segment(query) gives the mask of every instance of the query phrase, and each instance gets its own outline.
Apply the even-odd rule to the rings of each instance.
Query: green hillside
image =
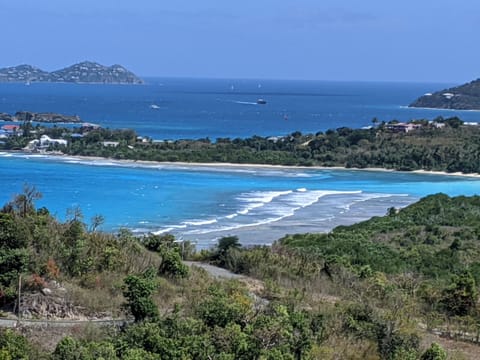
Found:
[[[480,110],[480,78],[471,82],[462,85],[423,95],[409,105],[410,107],[431,108],[446,109],[469,110]]]

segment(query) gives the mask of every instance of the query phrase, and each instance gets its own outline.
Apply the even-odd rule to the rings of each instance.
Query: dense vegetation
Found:
[[[44,208],[36,209],[34,203],[40,194],[27,185],[22,194],[18,195],[0,211],[0,295],[6,311],[15,304],[19,275],[23,277],[22,290],[25,298],[54,283],[61,283],[70,294],[70,301],[80,306],[83,314],[126,316],[133,321],[121,327],[69,332],[48,347],[43,333],[40,339],[29,341],[15,330],[0,330],[0,359],[299,359],[446,359],[447,355],[443,348],[427,339],[428,330],[433,329],[474,342],[479,339],[478,284],[480,277],[480,254],[477,243],[480,232],[480,197],[464,197],[450,198],[441,194],[428,197],[402,210],[390,209],[387,215],[348,227],[338,227],[329,234],[289,235],[271,247],[242,248],[236,237],[223,237],[215,248],[195,254],[189,244],[180,246],[171,235],[135,237],[124,229],[117,234],[106,234],[96,230],[103,219],[98,215],[87,225],[78,210],[74,209],[66,222],[60,223]],[[216,281],[199,269],[185,267],[181,256],[206,260],[231,270],[253,276],[262,282]],[[449,358],[457,358],[454,352],[450,352]]]
[[[336,166],[360,168],[373,167],[402,170],[415,170],[420,169],[453,172],[476,173],[480,172],[480,126],[467,126],[458,118],[443,119],[439,117],[434,124],[423,121],[415,122],[421,127],[408,132],[395,131],[387,124],[373,120],[375,125],[368,129],[340,128],[314,134],[304,134],[297,132],[281,137],[263,137],[255,136],[245,139],[220,138],[213,142],[209,139],[165,141],[139,140],[133,130],[118,130],[100,129],[89,131],[79,138],[71,137],[72,130],[57,128],[41,128],[33,129],[29,123],[23,125],[28,128],[23,137],[13,137],[8,140],[4,147],[8,149],[20,149],[26,145],[28,140],[45,133],[53,137],[63,137],[69,140],[69,145],[64,148],[50,148],[74,155],[97,156],[122,159],[164,161],[272,164],[277,165]],[[105,141],[118,141],[118,146],[106,145]]]
[[[257,277],[274,279],[282,284],[294,284],[305,292],[302,296],[310,297],[317,289],[351,301],[349,324],[347,328],[358,336],[378,340],[379,332],[386,328],[393,333],[380,335],[388,338],[394,334],[408,337],[398,341],[413,341],[412,322],[424,323],[427,329],[442,329],[450,336],[466,337],[478,344],[480,316],[478,302],[478,284],[480,280],[480,256],[478,240],[480,233],[480,196],[451,198],[442,194],[429,196],[402,210],[390,209],[387,215],[350,226],[340,226],[327,234],[299,234],[286,236],[271,248],[244,249],[231,247],[225,251],[208,256],[211,261],[237,272]],[[407,346],[415,349],[414,342]],[[379,343],[380,354],[383,349]]]

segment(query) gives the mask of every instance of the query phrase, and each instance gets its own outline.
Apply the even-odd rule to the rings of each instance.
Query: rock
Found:
[[[41,291],[43,295],[47,296],[52,294],[52,290],[48,288],[43,288]]]
[[[85,316],[85,309],[72,303],[67,292],[58,290],[60,289],[57,283],[49,282],[47,287],[42,288],[40,291],[26,292],[22,295],[21,303],[21,307],[22,318],[29,319],[35,318],[52,319],[78,319]]]

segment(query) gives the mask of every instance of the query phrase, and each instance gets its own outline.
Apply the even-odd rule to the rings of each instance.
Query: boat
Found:
[[[151,107],[149,108],[154,109],[158,109],[161,107],[155,104],[153,104],[149,106]]]
[[[261,98],[257,99],[256,103],[259,104],[261,104],[262,105],[267,103],[266,100],[262,99],[264,98]]]

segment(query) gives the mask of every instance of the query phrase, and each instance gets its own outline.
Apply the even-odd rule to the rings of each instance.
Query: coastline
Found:
[[[466,177],[480,179],[480,173],[468,173],[439,171],[420,169],[409,171],[405,171],[392,169],[371,167],[361,168],[350,168],[338,166],[327,167],[325,166],[312,166],[278,165],[263,164],[243,163],[209,163],[201,162],[197,163],[193,162],[167,162],[144,160],[118,159],[95,156],[73,155],[49,152],[41,153],[31,153],[24,151],[8,150],[4,150],[5,153],[17,153],[26,154],[34,156],[38,155],[50,157],[76,159],[82,161],[108,161],[112,163],[120,165],[133,164],[147,167],[152,166],[191,167],[199,167],[210,168],[217,167],[246,169],[244,168],[275,169],[279,170],[284,169],[292,170],[299,169],[328,170],[352,171],[387,172],[392,172],[410,174],[415,174],[443,176]]]
[[[408,105],[402,105],[404,106],[400,106],[400,108],[409,109],[431,110],[445,111],[458,112],[458,111],[465,112],[480,112],[480,109],[465,109],[445,108],[425,107],[410,106]]]
[[[165,162],[142,160],[116,159],[93,156],[86,156],[62,154],[54,154],[46,153],[40,155],[56,157],[65,157],[88,161],[108,161],[119,165],[130,164],[135,164],[145,166],[170,166],[174,167],[178,166],[185,167],[198,167],[211,168],[215,167],[234,168],[244,168],[275,169],[279,170],[284,169],[292,170],[299,169],[328,170],[353,171],[387,172],[393,172],[410,174],[413,173],[425,175],[465,177],[480,179],[480,174],[476,173],[464,173],[456,172],[452,173],[441,171],[436,171],[420,169],[409,171],[404,171],[391,169],[370,167],[364,168],[350,168],[338,166],[329,167],[321,166],[303,166],[281,165],[238,163],[205,163],[183,162]]]

